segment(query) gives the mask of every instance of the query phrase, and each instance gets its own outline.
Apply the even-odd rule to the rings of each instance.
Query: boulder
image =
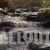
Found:
[[[6,11],[7,13],[12,12],[10,13],[15,13],[15,9],[10,9]]]
[[[4,21],[0,23],[0,30],[3,30],[8,31],[16,27],[16,24],[14,22],[8,21]]]
[[[27,19],[25,20],[32,21],[37,21],[38,19],[38,15],[32,15],[30,14],[25,17]]]
[[[25,12],[29,12],[29,9],[21,9],[21,11]]]

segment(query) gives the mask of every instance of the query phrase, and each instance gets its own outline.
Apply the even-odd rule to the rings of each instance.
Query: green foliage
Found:
[[[50,0],[13,0],[14,4],[17,4],[15,5],[21,7],[19,6],[23,7],[28,7],[26,8],[31,7],[40,7],[47,8],[45,7],[49,8],[50,6]]]
[[[43,0],[42,7],[45,8],[50,8],[50,0]]]
[[[17,0],[0,0],[0,8],[4,8],[2,9],[9,8],[14,8],[16,6],[14,6],[17,2]]]
[[[17,0],[12,0],[12,6],[14,9],[17,5]]]
[[[22,7],[28,7],[26,8],[31,7],[35,7],[33,6],[38,7],[36,6],[41,7],[42,1],[43,0],[17,0],[17,6],[22,6],[20,7],[24,6]]]
[[[33,7],[31,8],[36,7],[40,7],[47,8],[45,7],[49,8],[50,6],[50,0],[0,0],[0,8],[3,8],[8,7],[9,8],[14,7],[12,8],[16,7],[20,7],[29,8]]]

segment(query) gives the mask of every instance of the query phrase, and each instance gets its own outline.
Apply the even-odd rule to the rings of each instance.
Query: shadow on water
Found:
[[[40,26],[43,26],[45,28],[50,28],[50,21],[45,21],[43,22],[42,22],[36,25]]]

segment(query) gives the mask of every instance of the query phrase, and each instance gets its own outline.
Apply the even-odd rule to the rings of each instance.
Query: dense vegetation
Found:
[[[44,7],[44,8],[48,7],[46,8],[50,7],[50,0],[16,0],[16,3],[15,3],[17,7],[23,7],[27,8],[30,7],[28,8],[33,7]]]
[[[43,0],[42,7],[47,8],[45,7],[50,8],[50,0]]]
[[[26,8],[30,7],[34,7],[35,6],[36,7],[38,7],[36,6],[41,7],[42,1],[43,0],[17,0],[17,7],[26,7]]]
[[[9,7],[7,8],[11,7],[12,3],[12,0],[0,0],[0,7],[2,8]]]
[[[14,7],[21,7],[24,8],[22,7],[26,8],[39,7],[44,7],[44,8],[48,7],[46,8],[50,7],[50,0],[0,0],[0,7],[2,8],[9,7],[7,8]]]

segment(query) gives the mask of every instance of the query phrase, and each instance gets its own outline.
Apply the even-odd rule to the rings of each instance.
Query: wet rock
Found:
[[[18,24],[17,28],[27,28],[28,26],[27,27],[27,22],[23,21],[19,23]]]
[[[48,28],[50,28],[50,21],[45,21],[40,23],[37,25],[42,26]]]
[[[15,13],[15,9],[10,9],[6,11],[7,15],[14,16]]]
[[[37,21],[38,19],[38,15],[30,15],[32,14],[29,15],[25,17],[27,19],[25,20],[32,21]]]
[[[12,12],[10,13],[15,13],[15,9],[10,9],[6,11],[7,13]]]
[[[0,23],[0,30],[3,30],[8,31],[16,27],[16,24],[14,22],[8,21],[4,21]]]
[[[38,6],[37,8],[33,7],[32,7],[29,9],[33,12],[37,12],[38,10]]]
[[[25,12],[29,12],[29,9],[21,9],[21,11]]]
[[[29,12],[24,12],[20,14],[21,16],[22,17],[28,18],[26,17],[31,13]]]
[[[21,13],[21,11],[19,10],[14,11],[17,13]]]
[[[31,43],[27,46],[31,49],[34,50],[40,50],[38,45],[34,44],[35,43]]]
[[[50,20],[50,10],[49,9],[43,10],[45,9],[40,9],[42,10],[38,15],[40,20],[43,21]]]

